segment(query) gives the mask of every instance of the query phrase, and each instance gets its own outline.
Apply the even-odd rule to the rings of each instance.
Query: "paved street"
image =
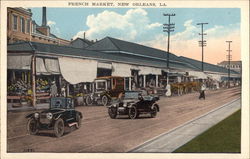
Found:
[[[37,135],[28,135],[26,131],[26,122],[25,115],[31,112],[8,112],[7,141],[7,148],[8,152],[23,152],[27,150],[37,152],[126,152],[150,139],[175,128],[184,123],[197,117],[240,97],[240,88],[223,89],[214,91],[206,91],[206,100],[198,100],[198,93],[193,93],[181,96],[167,98],[163,96],[159,102],[160,107],[160,111],[156,118],[151,118],[147,115],[142,116],[138,119],[132,120],[125,116],[121,117],[118,119],[110,119],[107,112],[107,108],[102,106],[78,107],[76,109],[82,112],[84,116],[81,128],[78,130],[68,129],[66,134],[63,137],[59,138],[54,137],[52,133],[44,131]]]

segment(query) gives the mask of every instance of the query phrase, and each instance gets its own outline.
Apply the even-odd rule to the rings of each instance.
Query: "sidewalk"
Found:
[[[129,151],[130,152],[168,152],[168,153],[172,152],[178,148],[191,140],[211,127],[215,125],[241,108],[241,99],[239,98],[235,100],[234,100],[211,111],[184,124],[167,132],[156,137],[148,141]]]

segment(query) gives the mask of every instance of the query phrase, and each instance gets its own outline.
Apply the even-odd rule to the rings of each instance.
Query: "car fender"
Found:
[[[33,113],[26,115],[25,119],[26,118],[32,118],[34,115],[34,113]]]
[[[55,120],[57,120],[63,115],[61,114],[56,114],[54,117]]]
[[[156,106],[158,113],[159,111],[159,105],[156,103],[154,103],[151,107],[152,110],[154,106]]]
[[[105,91],[106,92],[104,92],[100,94],[102,99],[103,96],[107,96],[110,100],[111,98],[111,97],[109,93]]]
[[[77,112],[75,113],[80,115],[80,118],[84,118],[83,117],[82,113],[77,111]]]
[[[137,107],[136,106],[136,103],[131,103],[126,107],[131,108],[133,106]]]

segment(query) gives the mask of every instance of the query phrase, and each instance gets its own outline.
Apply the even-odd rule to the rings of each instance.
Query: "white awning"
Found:
[[[189,71],[189,76],[194,76],[199,79],[207,79],[208,76],[204,73],[203,72],[195,71]]]
[[[59,60],[59,64],[62,76],[63,76],[65,80],[72,84],[75,84],[83,82],[93,82],[93,81],[97,76],[97,61],[84,59],[71,58],[65,57],[61,57],[57,60]]]
[[[221,81],[221,77],[223,76],[216,74],[209,74],[209,77],[213,79],[213,80],[220,81]]]
[[[108,69],[112,69],[112,64],[110,63],[106,63],[98,62],[98,68]]]
[[[60,71],[58,59],[47,59],[46,57],[45,62],[45,66],[48,72],[52,74],[60,74]]]
[[[33,56],[29,55],[17,55],[19,56],[13,55],[8,55],[7,58],[7,69],[15,69],[26,70],[30,70],[31,68],[31,57]]]
[[[131,75],[131,65],[119,63],[112,63],[113,68],[112,72],[112,76],[117,76],[126,77],[130,77]]]
[[[153,67],[139,66],[140,69],[139,74],[140,75],[146,75],[150,74],[157,75],[161,75],[162,73],[162,69],[157,68]]]
[[[36,75],[50,75],[51,73],[47,71],[47,70],[44,63],[44,59],[42,58],[37,57],[36,60]]]

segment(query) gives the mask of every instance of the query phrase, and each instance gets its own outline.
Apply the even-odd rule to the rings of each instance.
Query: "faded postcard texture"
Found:
[[[183,2],[173,1],[66,1],[55,2],[49,1],[44,2],[36,1],[2,1],[1,7],[1,158],[25,158],[30,157],[43,158],[45,154],[49,158],[69,157],[92,158],[125,158],[192,158],[196,157],[205,158],[249,158],[249,19],[249,1],[231,1],[227,2],[219,1],[187,1]]]

